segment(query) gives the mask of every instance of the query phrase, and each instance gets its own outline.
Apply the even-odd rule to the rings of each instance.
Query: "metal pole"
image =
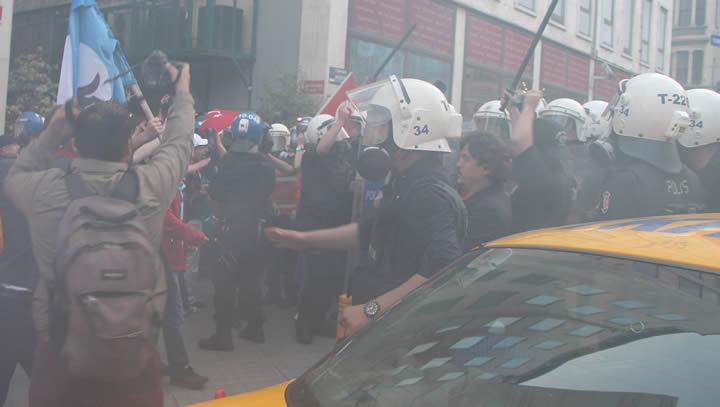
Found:
[[[400,48],[401,49],[404,44],[409,38],[416,28],[416,24],[413,24],[410,28],[404,35],[386,58],[371,77],[369,82],[374,82],[382,71],[387,65]],[[559,0],[552,0],[556,2]]]
[[[594,100],[595,74],[595,67],[598,56],[598,38],[599,16],[599,4],[600,0],[594,0],[593,8],[592,29],[592,34],[591,57],[588,76],[588,101]],[[627,9],[626,12],[630,12]]]
[[[521,64],[508,90],[513,93],[517,89],[523,74],[533,55],[536,47],[542,36],[544,31],[550,20],[557,4],[558,4],[559,0],[552,0],[544,17],[534,37],[528,50],[525,55]],[[504,100],[500,109],[504,109],[508,101]]]

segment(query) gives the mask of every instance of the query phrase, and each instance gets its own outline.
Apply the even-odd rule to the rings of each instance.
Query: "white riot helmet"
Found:
[[[609,104],[604,117],[610,121],[612,131],[617,137],[617,145],[620,151],[629,156],[649,163],[663,170],[676,173],[682,170],[682,166],[675,141],[683,134],[689,131],[690,117],[686,92],[680,84],[668,76],[656,73],[645,73],[619,82],[616,98]]]
[[[678,139],[679,144],[687,148],[692,148],[720,142],[720,94],[712,90],[706,89],[693,89],[686,92],[691,110],[691,118],[688,131],[680,135]]]
[[[587,140],[588,131],[590,126],[588,117],[582,105],[573,99],[565,98],[561,98],[551,101],[540,113],[540,117],[554,122],[562,128],[565,132],[567,137],[572,139],[575,138],[582,143]]]
[[[508,140],[510,139],[511,134],[509,117],[507,113],[504,109],[501,110],[501,100],[492,100],[481,105],[473,116],[473,120],[478,131],[490,133]]]
[[[308,124],[305,134],[305,142],[312,144],[317,144],[321,138],[325,135],[329,128],[335,123],[336,119],[332,116],[328,114],[321,114],[312,118]],[[345,130],[341,129],[337,136],[337,141],[343,140],[349,138]]]
[[[388,136],[392,133],[392,139],[400,149],[407,150],[442,152],[451,152],[448,138],[460,138],[462,131],[462,117],[447,100],[444,94],[434,85],[418,79],[399,79],[394,75],[385,80],[371,84],[348,92],[348,98],[358,111],[366,113],[366,125],[361,144],[368,146],[378,146],[388,141]]]
[[[273,142],[272,152],[278,152],[286,150],[287,146],[290,141],[290,131],[284,124],[276,123],[271,125],[269,132],[271,138]]]
[[[607,138],[610,130],[609,123],[603,116],[603,114],[607,108],[608,104],[607,102],[599,100],[595,100],[585,103],[583,106],[587,114],[590,121],[589,132],[589,137],[596,140]]]

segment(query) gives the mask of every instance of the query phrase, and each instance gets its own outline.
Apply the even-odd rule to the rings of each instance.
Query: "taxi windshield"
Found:
[[[720,361],[720,278],[715,274],[631,260],[586,254],[527,249],[498,248],[469,254],[392,308],[362,331],[339,345],[335,351],[291,385],[286,395],[289,406],[473,406],[482,405],[515,406],[664,406],[691,407],[713,405],[720,396],[720,389],[710,379]]]

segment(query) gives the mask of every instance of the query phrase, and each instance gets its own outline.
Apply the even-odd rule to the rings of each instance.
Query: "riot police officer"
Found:
[[[620,82],[617,98],[609,104],[607,113],[611,128],[610,140],[607,153],[615,155],[596,198],[598,203],[595,215],[596,219],[614,219],[682,213],[690,213],[701,210],[704,206],[704,189],[696,174],[681,162],[676,141],[679,136],[689,131],[691,122],[687,95],[683,87],[671,78],[657,73],[645,73]]]
[[[385,186],[381,205],[374,218],[335,228],[300,232],[275,229],[268,230],[267,235],[276,245],[303,250],[320,248],[342,250],[362,247],[373,261],[366,271],[354,273],[352,280],[353,305],[342,310],[340,319],[348,334],[355,332],[462,254],[462,243],[467,222],[465,207],[456,191],[451,188],[442,166],[441,155],[450,151],[448,139],[461,137],[462,118],[448,102],[442,92],[429,83],[414,79],[391,78],[348,92],[349,99],[360,112],[368,112],[361,143],[364,147],[358,157],[357,168],[362,177],[373,180],[385,179],[390,171],[389,183]]]
[[[706,211],[720,212],[720,94],[712,90],[704,89],[694,89],[686,92],[692,113],[688,131],[681,135],[678,140],[681,147],[681,155],[685,163],[697,173],[706,191]]]
[[[198,343],[201,349],[223,351],[234,350],[231,332],[235,319],[235,303],[240,302],[238,309],[248,323],[240,337],[257,343],[264,342],[262,298],[262,276],[269,256],[261,238],[264,221],[272,215],[271,195],[275,184],[275,172],[273,166],[258,148],[269,140],[268,128],[257,114],[252,112],[243,112],[236,117],[231,127],[231,132],[224,132],[229,150],[221,159],[217,167],[217,172],[211,180],[209,191],[214,215],[219,219],[219,229],[217,238],[218,256],[213,275],[216,334]]]
[[[595,204],[594,199],[586,200],[581,204],[580,197],[585,193],[585,183],[587,179],[592,177],[598,173],[596,166],[591,159],[587,143],[591,139],[592,122],[584,107],[574,100],[567,98],[562,98],[551,101],[542,111],[540,117],[553,122],[562,129],[561,140],[564,144],[563,165],[567,173],[572,176],[573,186],[572,206],[569,219],[570,223],[576,223],[584,218],[584,214],[593,208]]]

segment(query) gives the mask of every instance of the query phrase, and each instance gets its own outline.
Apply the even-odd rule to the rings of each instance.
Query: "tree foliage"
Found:
[[[297,117],[306,116],[311,116],[315,114],[317,107],[316,103],[306,94],[303,91],[301,82],[296,75],[286,75],[279,78],[273,85],[267,84],[266,89],[265,96],[260,99],[260,107],[258,112],[265,121],[269,123],[283,123],[291,125],[294,123]]]
[[[54,72],[53,68],[42,59],[41,50],[31,53],[27,53],[12,58],[9,71],[6,118],[5,133],[12,131],[12,126],[19,113],[25,111],[31,111],[45,114],[55,105],[56,99],[57,83],[53,80]]]

